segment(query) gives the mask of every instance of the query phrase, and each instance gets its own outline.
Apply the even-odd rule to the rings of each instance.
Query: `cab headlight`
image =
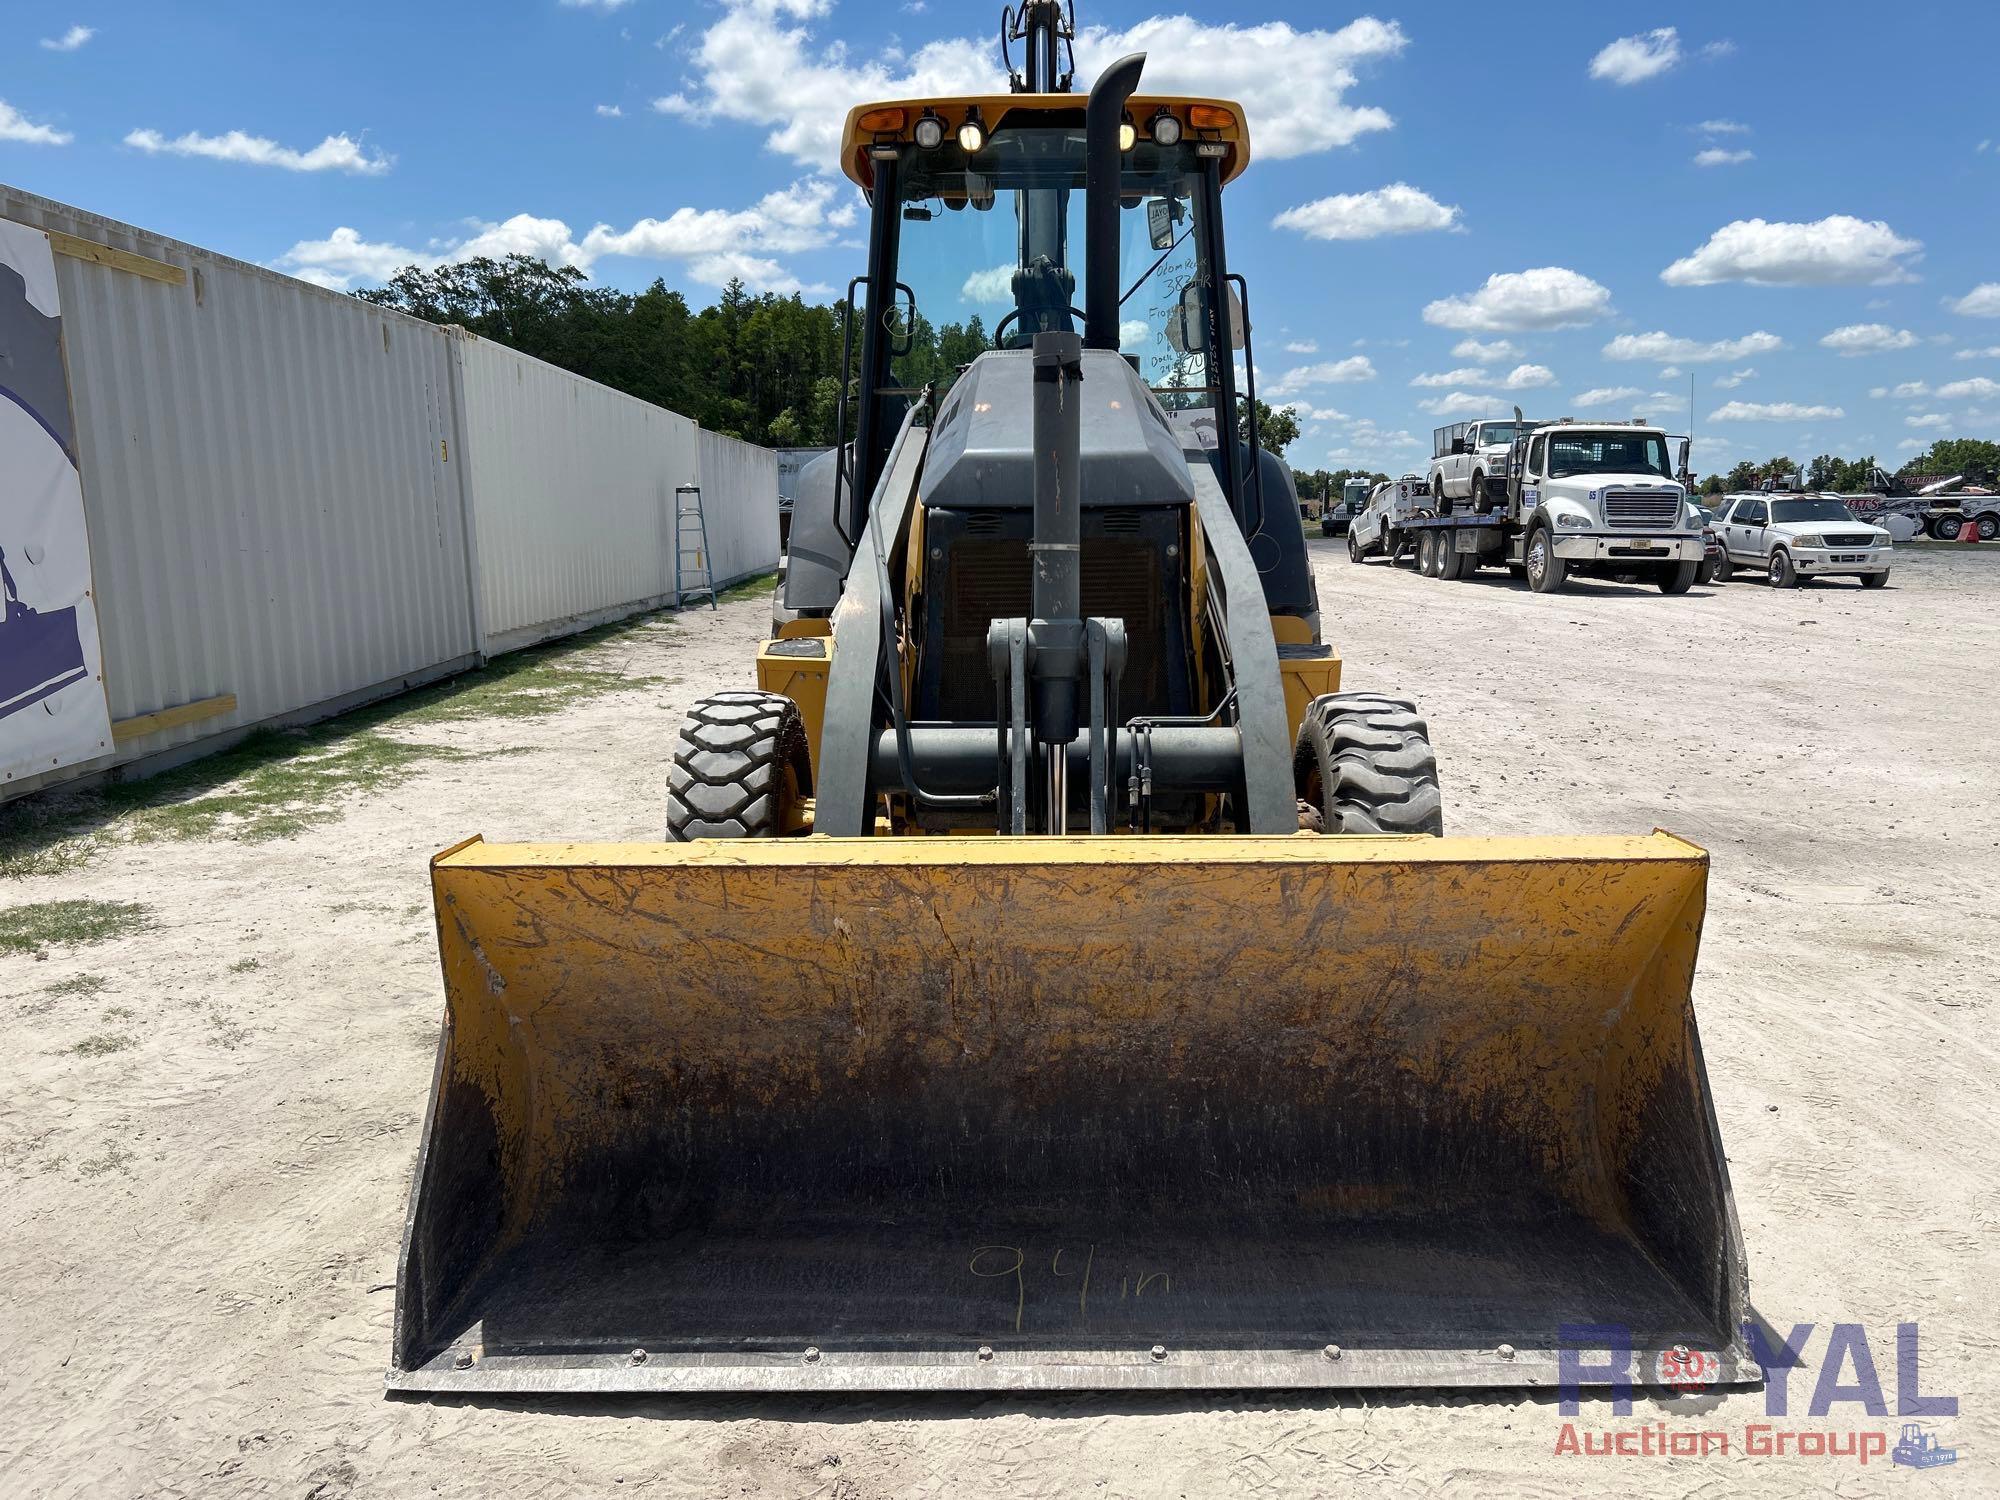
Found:
[[[1591,523],[1588,517],[1569,512],[1557,513],[1556,522],[1559,528],[1577,530],[1587,529]]]
[[[1816,549],[1821,548],[1826,544],[1820,536],[1812,534],[1798,534],[1791,538],[1791,545],[1797,548]]]

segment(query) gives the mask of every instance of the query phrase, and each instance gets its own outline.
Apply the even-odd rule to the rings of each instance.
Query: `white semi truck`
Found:
[[[1676,461],[1670,461],[1670,438],[1664,430],[1641,422],[1528,422],[1517,417],[1514,435],[1496,465],[1503,480],[1498,498],[1486,489],[1469,512],[1449,496],[1435,504],[1432,513],[1405,521],[1402,532],[1416,544],[1418,571],[1431,577],[1468,578],[1484,565],[1504,566],[1538,592],[1557,592],[1572,576],[1636,577],[1655,583],[1664,594],[1683,594],[1693,585],[1705,552],[1701,513],[1689,500],[1688,443],[1681,440]],[[1473,423],[1481,440],[1495,424]],[[1488,462],[1489,443],[1476,450]]]

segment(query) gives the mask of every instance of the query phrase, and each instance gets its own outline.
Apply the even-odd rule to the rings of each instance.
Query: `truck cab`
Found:
[[[1331,537],[1346,534],[1366,507],[1371,491],[1370,481],[1363,477],[1349,477],[1343,483],[1340,499],[1336,502],[1330,499],[1320,521],[1323,536]]]
[[[1509,453],[1516,439],[1541,423],[1514,419],[1461,422],[1433,430],[1434,453],[1428,470],[1428,485],[1439,515],[1449,515],[1456,509],[1484,515],[1504,505]]]
[[[1686,445],[1683,441],[1676,471],[1664,430],[1642,423],[1563,423],[1541,424],[1517,439],[1508,462],[1506,509],[1518,531],[1521,559],[1530,585],[1541,591],[1553,591],[1567,574],[1636,575],[1659,583],[1663,590],[1677,594],[1691,584],[1705,552],[1699,508],[1690,503],[1685,479]]]

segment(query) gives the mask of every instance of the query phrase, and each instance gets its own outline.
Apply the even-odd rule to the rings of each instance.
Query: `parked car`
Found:
[[[1755,570],[1775,587],[1790,588],[1815,577],[1857,576],[1867,588],[1879,588],[1887,585],[1894,543],[1888,530],[1857,521],[1845,503],[1831,497],[1756,493],[1725,495],[1716,524],[1725,551],[1715,576],[1726,581],[1739,570]]]
[[[1367,556],[1382,555],[1394,563],[1409,543],[1406,525],[1414,517],[1427,513],[1432,501],[1427,481],[1413,472],[1375,486],[1361,511],[1353,517],[1347,532],[1349,559],[1360,564]]]
[[[1725,556],[1719,534],[1717,513],[1701,502],[1691,501],[1700,518],[1704,543],[1704,555],[1696,571],[1695,584],[1707,585],[1713,582]]]

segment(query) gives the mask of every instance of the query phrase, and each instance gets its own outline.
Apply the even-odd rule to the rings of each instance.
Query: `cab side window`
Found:
[[[1544,471],[1545,454],[1547,438],[1539,435],[1530,441],[1526,463],[1526,476],[1532,478],[1539,477]]]
[[[1739,524],[1762,526],[1767,524],[1768,510],[1767,503],[1759,499],[1740,503],[1734,519]]]

